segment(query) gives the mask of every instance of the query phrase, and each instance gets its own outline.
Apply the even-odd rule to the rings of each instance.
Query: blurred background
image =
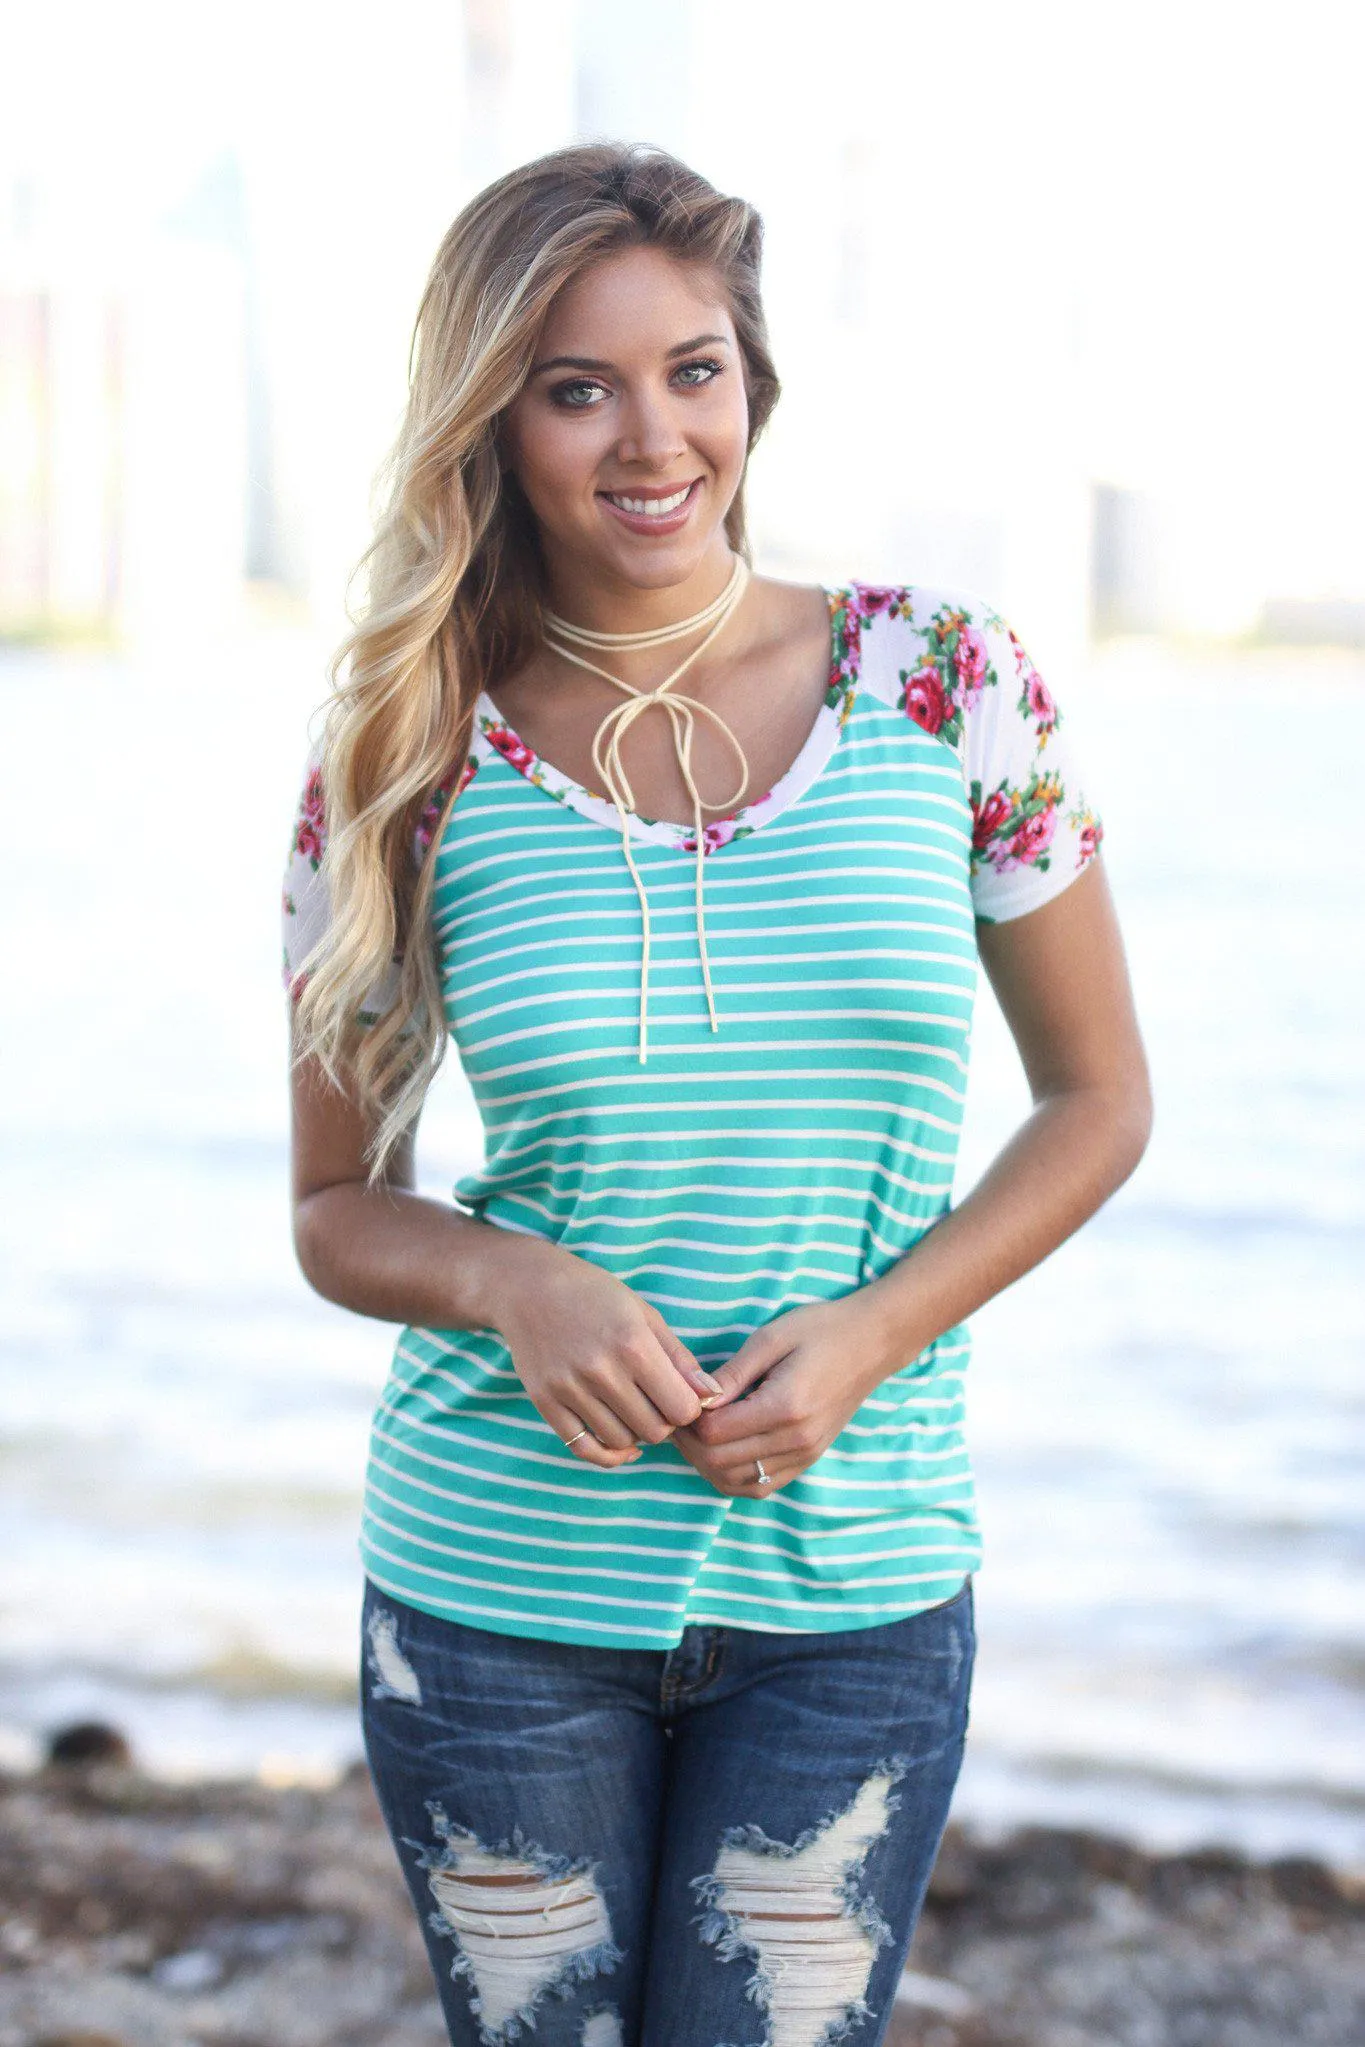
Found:
[[[769,319],[785,393],[753,471],[759,565],[798,578],[942,581],[984,594],[1008,615],[1064,707],[1099,807],[1157,1082],[1158,1131],[1139,1173],[1077,1239],[977,1317],[971,1417],[988,1556],[978,1586],[982,1647],[962,1817],[1095,1823],[1160,1846],[1208,1840],[1365,1866],[1365,1470],[1359,765],[1365,746],[1365,420],[1361,398],[1362,17],[1338,6],[960,4],[574,0],[393,0],[385,10],[210,0],[193,9],[56,1],[7,16],[0,149],[0,897],[7,1083],[1,1096],[0,1762],[24,1765],[58,1722],[99,1713],[159,1772],[323,1779],[356,1756],[357,1507],[367,1428],[396,1332],[314,1298],[290,1250],[278,896],[300,770],[371,515],[371,482],[402,412],[411,322],[436,244],[462,202],[503,169],[575,137],[660,142],[765,214]],[[961,1187],[969,1185],[1027,1107],[1016,1059],[984,989]],[[422,1184],[443,1193],[477,1153],[479,1130],[453,1059],[423,1120]]]

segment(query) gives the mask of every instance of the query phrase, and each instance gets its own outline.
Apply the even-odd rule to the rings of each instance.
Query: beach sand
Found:
[[[331,1788],[270,1788],[257,1783],[172,1785],[105,1761],[0,1778],[0,2047],[444,2047],[421,1938],[362,1764]],[[1365,2040],[1365,1883],[1304,1860],[1257,1864],[1227,1852],[1153,1856],[1116,1839],[1040,1828],[994,1843],[953,1828],[947,1836],[888,2036],[889,2047],[1357,2047]]]

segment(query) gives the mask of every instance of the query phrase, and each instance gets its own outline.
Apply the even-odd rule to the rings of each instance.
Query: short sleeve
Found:
[[[282,892],[283,983],[292,1002],[302,993],[307,978],[306,959],[327,931],[331,913],[330,894],[322,862],[328,836],[320,756],[316,748],[310,751],[303,773],[302,786],[287,853]],[[378,984],[369,991],[358,1014],[361,1025],[372,1026],[391,1008],[398,994],[399,966],[396,960]]]
[[[983,922],[1005,922],[1039,907],[1065,890],[1097,854],[1103,833],[1058,703],[1018,638],[1004,620],[987,613],[962,619],[952,656],[964,703],[964,772],[973,818],[970,876],[975,915]]]

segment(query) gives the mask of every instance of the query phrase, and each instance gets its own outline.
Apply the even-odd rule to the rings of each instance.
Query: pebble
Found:
[[[164,1958],[155,1964],[151,1972],[153,1979],[163,1988],[182,1993],[194,1993],[215,1987],[224,1976],[224,1966],[219,1957],[207,1948],[187,1950]]]

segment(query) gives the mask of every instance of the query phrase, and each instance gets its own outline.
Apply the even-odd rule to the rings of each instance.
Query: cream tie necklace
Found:
[[[632,699],[610,709],[598,726],[591,755],[621,819],[623,852],[635,883],[643,922],[638,1062],[646,1063],[650,920],[647,896],[630,850],[628,815],[637,808],[621,756],[621,741],[635,718],[656,704],[668,712],[677,759],[693,801],[696,849],[695,902],[698,941],[712,1032],[718,1029],[705,937],[703,901],[703,810],[730,811],[748,783],[748,763],[738,739],[717,712],[703,702],[682,693],[666,694],[699,656],[715,641],[745,593],[751,575],[747,563],[738,555],[725,589],[707,608],[673,625],[632,633],[604,633],[577,627],[550,611],[543,614],[545,643],[567,660],[615,685]],[[722,803],[706,803],[700,798],[690,766],[694,711],[700,711],[717,725],[739,758],[743,775],[736,792]],[[709,628],[694,650],[652,691],[642,691],[574,651],[575,644],[608,652],[647,649],[680,639],[704,628]]]

